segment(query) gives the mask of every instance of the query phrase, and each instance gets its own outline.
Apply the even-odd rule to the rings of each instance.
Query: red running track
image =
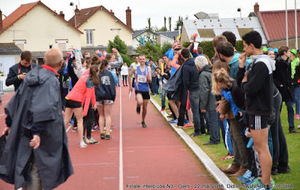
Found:
[[[141,128],[141,115],[137,115],[135,111],[136,103],[133,96],[129,101],[127,87],[117,88],[117,96],[116,101],[113,107],[112,126],[113,124],[112,140],[100,140],[99,132],[92,133],[93,138],[100,141],[100,144],[94,145],[90,145],[84,149],[79,148],[78,139],[78,134],[68,131],[69,149],[75,173],[63,184],[56,189],[61,190],[110,190],[133,189],[205,189],[212,188],[216,182],[204,168],[199,160],[198,160],[150,102],[148,105],[148,113],[146,119],[147,128]],[[0,108],[0,133],[5,125],[4,119],[5,115],[3,109],[12,94],[2,96],[3,102]],[[14,189],[12,185],[7,184],[0,180],[0,190]]]

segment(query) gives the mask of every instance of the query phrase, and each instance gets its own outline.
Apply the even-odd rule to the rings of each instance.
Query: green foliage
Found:
[[[121,40],[121,38],[117,35],[114,39],[113,41],[109,41],[107,52],[110,53],[112,53],[112,48],[116,48],[119,52],[121,56],[122,57],[124,62],[125,62],[129,65],[133,62],[131,58],[127,55],[127,46],[123,40]]]
[[[203,48],[203,53],[205,54],[210,58],[212,58],[213,57],[215,53],[213,48],[212,41],[204,41],[200,43],[199,42],[199,46]]]
[[[118,35],[114,38],[113,42],[109,40],[109,42],[107,52],[110,53],[112,52],[112,48],[116,48],[119,52],[121,54],[126,54],[127,52],[127,46],[124,41],[122,41],[120,37]]]
[[[188,47],[190,42],[186,41],[184,42],[182,42],[182,47],[187,48]]]
[[[151,58],[155,61],[159,59],[161,57],[161,53],[160,49],[161,51],[160,45],[156,44],[151,44],[150,42],[146,42],[145,45],[146,46],[141,46],[137,48],[136,52],[139,54],[141,54],[145,55],[147,59]]]
[[[215,52],[214,51],[212,44],[212,41],[204,41],[199,43],[199,46],[203,48],[204,55],[205,54],[209,56],[209,58],[212,58],[213,57]],[[237,41],[236,46],[236,50],[239,52],[244,52],[243,49],[243,41],[239,40],[241,41]],[[189,42],[182,42],[182,46],[185,48],[187,48],[189,44]]]
[[[243,42],[244,41],[240,40],[236,42],[236,50],[239,52],[244,52],[243,49],[244,45],[243,47]]]
[[[120,53],[121,56],[123,60],[123,62],[126,62],[129,67],[130,65],[133,61],[127,54],[124,54]]]
[[[161,52],[160,50],[162,56],[163,55],[172,47],[172,44],[170,43],[164,43],[161,48]]]

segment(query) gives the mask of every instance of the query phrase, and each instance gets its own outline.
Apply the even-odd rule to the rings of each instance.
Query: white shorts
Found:
[[[110,105],[114,103],[114,101],[112,100],[100,100],[102,101],[97,101],[96,104],[97,106]]]

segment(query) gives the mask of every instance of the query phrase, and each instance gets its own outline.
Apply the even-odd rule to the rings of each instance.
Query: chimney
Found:
[[[254,6],[254,13],[257,15],[259,11],[259,6],[257,2],[256,2]]]
[[[74,25],[76,28],[77,24],[77,19],[79,22],[79,18],[78,18],[80,14],[80,12],[77,5],[76,4],[76,9],[74,10],[75,14],[75,25]]]
[[[132,28],[131,19],[131,10],[129,6],[126,11],[126,25],[130,28]]]
[[[60,11],[59,16],[63,18],[64,20],[65,13],[64,15],[63,11]]]
[[[114,17],[114,12],[112,10],[111,8],[110,12]]]
[[[3,31],[3,26],[2,15],[2,11],[0,9],[0,32]]]

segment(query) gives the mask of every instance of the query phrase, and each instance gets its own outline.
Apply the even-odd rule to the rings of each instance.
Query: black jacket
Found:
[[[188,58],[190,59],[186,60],[182,67],[182,78],[183,84],[186,89],[190,91],[194,91],[199,90],[200,87],[198,79],[199,81],[198,73],[199,75],[199,73],[196,66],[193,58]]]
[[[239,69],[236,80],[238,85],[241,85],[242,89],[245,94],[245,106],[247,114],[256,115],[269,115],[273,114],[273,81],[272,72],[275,68],[274,60],[266,55],[253,55],[253,62],[249,66],[247,72],[247,82],[241,83],[245,70],[240,68]]]
[[[95,88],[96,99],[97,101],[106,100],[111,100],[115,101],[116,93],[116,86],[114,78],[112,74],[109,70],[105,69],[105,73],[99,72],[99,76],[100,82],[99,86]]]
[[[5,108],[5,112],[12,122],[7,124],[10,128],[10,132],[0,163],[0,178],[7,182],[15,185],[15,189],[25,186],[30,182],[30,168],[33,155],[38,167],[43,189],[48,190],[55,188],[67,180],[69,176],[73,174],[73,170],[68,149],[68,142],[61,107],[61,100],[59,82],[55,73],[41,67],[36,67],[27,75],[24,81],[14,95]],[[37,130],[37,126],[39,126],[41,142],[39,147],[35,150],[29,146],[32,136]]]
[[[37,65],[34,63],[30,63],[32,64],[28,67],[24,67],[21,63],[18,63],[9,68],[9,72],[7,76],[6,82],[6,86],[14,85],[15,92],[17,90],[20,85],[23,81],[18,78],[18,75],[23,73],[27,73],[33,69]]]
[[[289,60],[290,59],[284,60],[280,57],[279,56],[276,60],[276,69],[273,74],[274,82],[276,86],[280,92],[282,96],[282,100],[285,101],[292,101],[294,97],[294,87],[293,82],[291,78],[291,64]],[[283,87],[280,87],[280,85],[283,85]]]

